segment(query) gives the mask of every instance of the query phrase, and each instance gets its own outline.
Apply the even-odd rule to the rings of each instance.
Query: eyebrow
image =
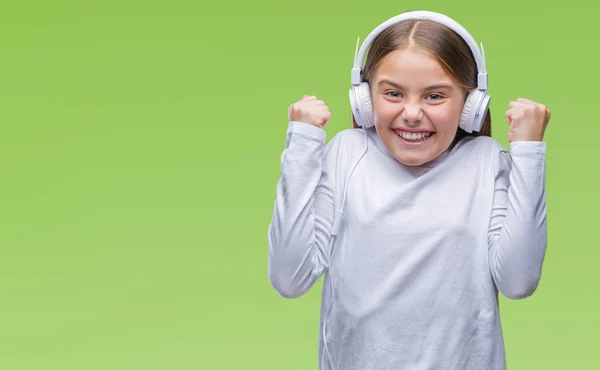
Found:
[[[450,84],[442,83],[441,84],[437,84],[431,85],[426,87],[425,90],[440,89],[445,89],[443,88],[449,89],[453,89],[453,88]],[[379,81],[378,85],[383,85],[388,84],[402,90],[402,86],[389,80],[385,79],[380,81]]]

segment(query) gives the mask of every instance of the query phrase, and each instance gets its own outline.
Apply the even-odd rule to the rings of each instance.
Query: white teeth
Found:
[[[432,134],[430,133],[425,133],[427,134],[419,133],[414,133],[400,132],[399,135],[400,136],[405,139],[408,140],[420,140],[428,137]]]

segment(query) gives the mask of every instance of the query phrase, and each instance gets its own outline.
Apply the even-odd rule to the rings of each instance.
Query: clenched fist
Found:
[[[318,100],[315,96],[304,95],[303,99],[292,104],[288,109],[288,119],[291,121],[296,121],[309,124],[321,128],[329,122],[331,115],[329,109],[322,100]]]
[[[509,142],[520,141],[542,141],[548,123],[551,115],[549,110],[544,105],[525,98],[520,98],[509,103],[509,107],[505,115],[510,127],[508,136]]]

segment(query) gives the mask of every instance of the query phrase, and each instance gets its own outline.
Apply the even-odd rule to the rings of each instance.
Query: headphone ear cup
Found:
[[[478,109],[478,114],[474,117],[472,130],[479,132],[483,125],[484,120],[488,112],[490,102],[491,98],[487,93],[481,92],[480,101]]]
[[[350,101],[353,115],[357,124],[364,128],[369,128],[373,126],[373,111],[368,82],[362,82],[360,85],[352,87],[349,92]]]
[[[462,129],[469,133],[480,130],[489,105],[490,97],[483,91],[474,88],[468,95],[463,108],[459,125]]]
[[[476,102],[475,101],[476,98],[474,94],[476,90],[472,90],[468,95],[463,107],[460,120],[459,127],[468,133],[472,132],[471,128],[471,124],[472,120],[474,107]]]
[[[360,110],[357,97],[358,92],[356,87],[352,86],[349,91],[349,96],[351,107],[353,117],[358,126],[363,127],[364,123],[364,122],[361,115],[360,114]]]
[[[359,94],[358,99],[360,105],[361,113],[365,121],[365,128],[369,128],[374,126],[373,108],[372,103],[370,92],[370,87],[368,82],[362,82],[358,87]]]

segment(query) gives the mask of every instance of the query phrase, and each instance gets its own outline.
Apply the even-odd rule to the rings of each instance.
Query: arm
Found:
[[[325,145],[326,134],[323,129],[303,123],[291,121],[288,126],[286,147],[281,156],[281,175],[276,188],[276,198],[271,222],[268,229],[269,254],[268,259],[268,273],[271,284],[280,295],[287,298],[294,298],[305,294],[321,276],[328,265],[330,234],[334,212],[334,198],[326,163],[327,153],[332,144]]]
[[[501,293],[510,299],[519,299],[531,296],[537,288],[541,277],[541,272],[547,244],[547,231],[546,214],[547,210],[545,185],[546,175],[545,159],[546,143],[535,141],[518,141],[510,143],[511,155],[504,151],[500,153],[496,166],[495,193],[488,238],[489,248],[489,260],[491,272],[496,285]]]

